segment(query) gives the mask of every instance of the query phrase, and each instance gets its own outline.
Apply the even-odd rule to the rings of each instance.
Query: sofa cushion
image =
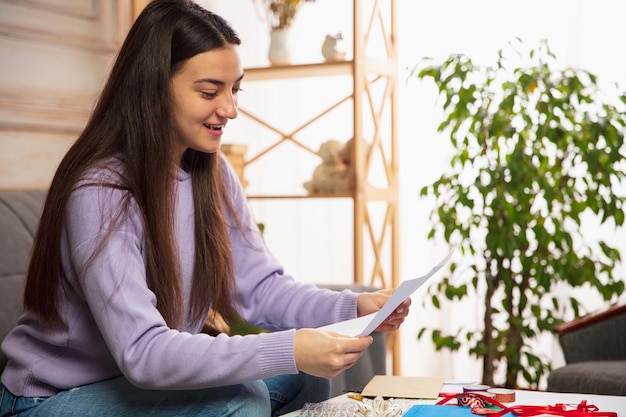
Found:
[[[559,341],[563,351],[565,360],[567,364],[579,362],[599,361],[603,360],[614,361],[626,360],[626,305],[618,305],[607,310],[581,318],[578,326],[567,324],[572,328],[559,331]]]
[[[590,361],[588,362],[579,362],[566,365],[551,372],[548,379],[548,391],[611,395],[626,395],[626,361]]]
[[[31,248],[39,217],[45,196],[45,191],[0,191],[0,340],[3,340],[7,333],[15,326],[17,319],[21,312],[22,295]],[[6,359],[0,351],[0,371],[5,367]]]

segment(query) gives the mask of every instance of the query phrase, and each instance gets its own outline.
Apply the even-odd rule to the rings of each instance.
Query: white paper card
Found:
[[[378,312],[354,319],[340,322],[318,328],[321,330],[331,331],[348,336],[365,336],[371,334],[402,302],[408,298],[431,277],[445,265],[451,257],[453,250],[425,275],[414,279],[403,281],[390,298]]]

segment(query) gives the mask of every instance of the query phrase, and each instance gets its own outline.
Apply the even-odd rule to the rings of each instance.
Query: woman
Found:
[[[216,153],[227,121],[237,116],[237,98],[243,75],[238,49],[241,40],[223,19],[186,0],[155,0],[146,7],[128,34],[93,113],[82,134],[63,159],[52,182],[36,236],[24,296],[25,312],[1,346],[9,360],[2,377],[0,416],[264,416],[281,414],[328,397],[328,380],[354,364],[371,343],[371,337],[347,337],[314,328],[378,311],[390,295],[385,292],[362,294],[328,291],[294,281],[268,252],[246,206],[245,195],[231,167]],[[273,332],[247,336],[209,335],[200,332],[209,311],[231,320],[239,317]],[[408,314],[409,299],[378,330],[395,330]]]

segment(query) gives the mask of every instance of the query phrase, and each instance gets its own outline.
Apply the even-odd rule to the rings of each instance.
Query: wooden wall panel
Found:
[[[2,181],[0,188],[17,189],[37,189],[47,187],[61,158],[72,144],[76,136],[73,135],[26,131],[3,131],[0,140],[0,148],[10,150],[10,152],[1,152],[0,157],[0,177]]]
[[[46,188],[58,162],[84,125],[110,68],[113,59],[132,21],[133,15],[133,3],[127,0],[0,0],[0,188]]]

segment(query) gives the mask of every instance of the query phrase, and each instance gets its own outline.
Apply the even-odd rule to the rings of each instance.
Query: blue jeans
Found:
[[[235,417],[262,417],[277,416],[301,408],[304,403],[325,401],[330,395],[330,384],[328,380],[301,373],[294,375],[282,375],[264,380],[237,385],[197,390],[173,391],[147,390],[138,388],[129,383],[124,377],[120,377],[63,391],[51,397],[17,397],[0,384],[0,417],[141,417],[146,416],[157,417],[185,417],[189,416],[206,417],[228,416]]]

